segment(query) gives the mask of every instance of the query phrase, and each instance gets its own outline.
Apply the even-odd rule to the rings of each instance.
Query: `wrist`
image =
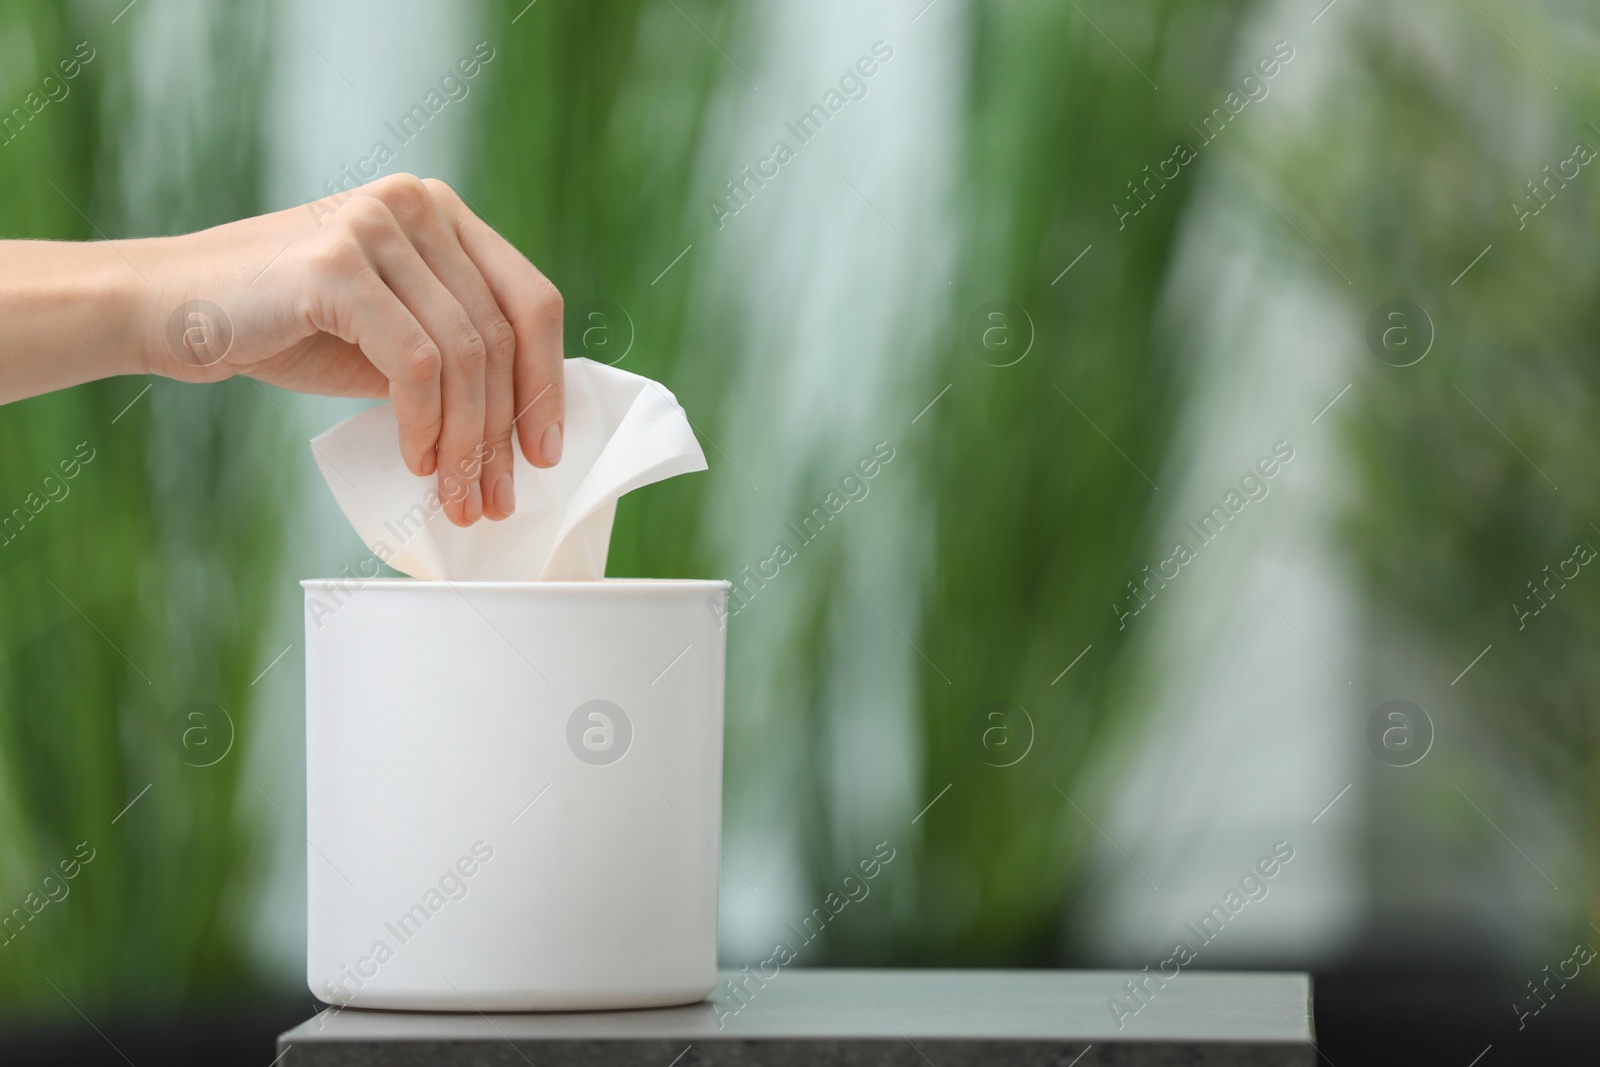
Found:
[[[193,383],[221,381],[231,376],[236,369],[224,360],[232,341],[232,325],[228,312],[214,301],[223,299],[209,271],[195,265],[208,259],[202,233],[173,237],[159,237],[137,240],[137,262],[144,280],[135,277],[134,302],[130,328],[139,365],[136,373],[153,374]]]
[[[79,246],[84,252],[85,265],[83,287],[77,294],[80,300],[86,300],[85,313],[96,317],[95,330],[102,342],[99,377],[152,374],[143,320],[154,286],[144,277],[150,273],[145,257],[140,254],[139,241],[102,241]]]
[[[124,351],[134,368],[127,373],[157,375],[170,378],[185,378],[184,366],[171,350],[167,335],[169,323],[182,298],[172,295],[183,288],[173,284],[164,267],[167,256],[162,255],[164,245],[171,242],[172,238],[149,238],[119,243],[123,249],[134,245],[129,255],[138,268],[137,272],[126,268],[117,283],[121,288],[118,299],[125,302],[126,312],[127,344]]]

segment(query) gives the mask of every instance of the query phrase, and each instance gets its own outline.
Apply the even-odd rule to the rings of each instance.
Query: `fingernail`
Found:
[[[554,466],[561,460],[563,447],[561,423],[554,423],[546,430],[541,440],[540,452],[543,462],[548,466]]]
[[[430,476],[434,474],[437,468],[437,454],[434,450],[430,449],[424,453],[421,460],[422,476]]]
[[[515,511],[515,493],[512,473],[508,470],[502,473],[496,481],[492,494],[492,498],[496,508],[502,516],[508,516]]]
[[[465,514],[468,524],[475,523],[483,514],[483,500],[481,487],[478,482],[474,482],[471,486],[465,505]]]

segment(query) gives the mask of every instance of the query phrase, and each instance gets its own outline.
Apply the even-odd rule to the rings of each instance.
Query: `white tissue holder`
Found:
[[[357,1007],[468,1012],[637,1008],[697,1002],[715,985],[727,589],[724,581],[434,582],[395,579],[306,581],[307,707],[308,983],[326,1003]]]

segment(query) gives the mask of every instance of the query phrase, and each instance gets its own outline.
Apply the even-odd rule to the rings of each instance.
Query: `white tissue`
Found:
[[[600,580],[604,575],[616,502],[624,493],[667,477],[708,468],[684,411],[668,390],[649,379],[578,357],[565,361],[564,457],[553,469],[534,468],[513,443],[516,512],[501,522],[482,520],[467,528],[455,527],[444,514],[437,477],[412,475],[400,456],[397,420],[390,404],[369,409],[333,427],[311,442],[314,456],[342,511],[376,557],[417,579],[463,581]]]

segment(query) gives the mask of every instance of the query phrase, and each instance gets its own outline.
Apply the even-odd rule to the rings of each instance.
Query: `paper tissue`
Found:
[[[686,417],[671,394],[650,380],[577,358],[565,363],[564,459],[547,471],[516,457],[517,513],[504,521],[457,528],[442,514],[433,479],[414,476],[401,463],[393,411],[374,407],[315,439],[315,457],[342,509],[374,554],[413,578],[305,581],[307,649],[308,983],[322,1001],[346,1006],[446,1011],[570,1010],[659,1006],[699,1001],[715,984],[727,582],[602,579],[616,500],[635,487],[707,466]]]

